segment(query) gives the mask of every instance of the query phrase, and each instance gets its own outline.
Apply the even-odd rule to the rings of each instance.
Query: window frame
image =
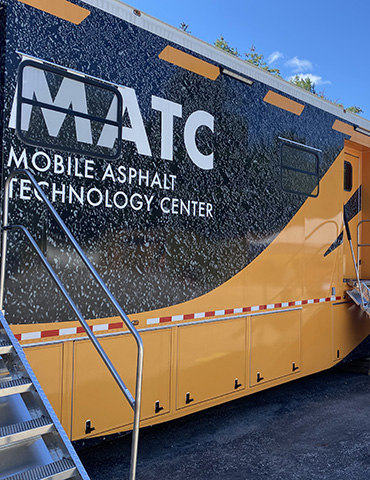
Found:
[[[320,161],[322,157],[322,150],[281,137],[278,137],[280,141],[280,173],[281,187],[284,192],[300,195],[307,197],[316,198],[320,195],[319,194],[320,174],[319,173]],[[313,191],[317,190],[316,194],[309,193],[291,189],[284,187],[283,180],[283,171],[285,170],[292,171],[311,176],[317,179],[316,186]],[[284,164],[283,157],[283,150],[285,146],[314,155],[316,159],[315,166],[315,171],[313,172],[293,167],[289,165]]]
[[[27,145],[58,151],[64,151],[69,153],[109,160],[116,160],[120,158],[122,149],[123,105],[122,97],[117,87],[113,84],[101,81],[87,75],[72,71],[70,71],[65,68],[42,62],[29,59],[21,61],[18,70],[18,83],[17,94],[16,117],[16,132],[19,139]],[[116,128],[118,132],[117,139],[117,146],[115,150],[112,154],[106,154],[89,149],[71,147],[67,145],[54,144],[51,142],[36,140],[26,136],[23,132],[21,125],[22,121],[22,105],[28,105],[62,113],[75,117],[83,118],[106,125],[110,125]],[[23,73],[26,67],[34,68],[45,72],[49,72],[64,78],[68,78],[87,85],[111,92],[113,96],[117,98],[117,114],[115,120],[110,120],[106,118],[96,116],[69,109],[64,108],[49,104],[44,104],[36,100],[30,99],[23,96]]]
[[[353,166],[351,162],[347,160],[344,160],[344,172],[343,170],[344,176],[344,182],[343,187],[345,192],[351,192],[353,189]],[[346,166],[350,166],[350,189],[346,188],[347,175],[347,171]]]

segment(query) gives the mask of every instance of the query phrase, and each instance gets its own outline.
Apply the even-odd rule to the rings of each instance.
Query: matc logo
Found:
[[[131,88],[106,83],[78,73],[32,60],[24,60],[19,66],[17,90],[13,103],[9,127],[16,129],[19,138],[25,143],[34,146],[107,159],[118,159],[126,141],[135,144],[138,154],[151,157],[152,153],[135,90]],[[214,117],[206,111],[198,110],[189,115],[184,124],[184,142],[187,154],[192,162],[202,169],[209,170],[213,168],[214,152],[200,152],[195,138],[200,127],[206,127],[212,134],[214,130]],[[152,109],[160,112],[159,120],[161,135],[161,159],[173,161],[174,141],[174,123],[182,117],[182,105],[153,95],[151,99]],[[129,118],[128,126],[123,125],[123,115]]]

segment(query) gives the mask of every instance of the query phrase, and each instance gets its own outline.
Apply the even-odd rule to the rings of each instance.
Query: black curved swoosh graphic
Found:
[[[362,186],[360,185],[359,187],[350,198],[344,206],[347,216],[349,222],[354,217],[361,211],[362,197]],[[334,242],[333,242],[324,254],[324,258],[331,253],[343,243],[343,230]]]

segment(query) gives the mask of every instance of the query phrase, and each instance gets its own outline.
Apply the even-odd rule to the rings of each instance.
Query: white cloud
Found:
[[[267,63],[270,65],[280,59],[280,58],[284,58],[284,54],[278,51],[274,51],[267,59]]]
[[[285,64],[285,66],[290,67],[294,73],[297,73],[301,71],[308,71],[313,69],[313,67],[312,62],[306,59],[300,59],[296,56],[288,60]]]
[[[323,80],[322,77],[317,75],[311,74],[298,73],[297,75],[301,78],[304,79],[308,78],[312,81],[311,82],[315,84],[315,86],[332,84],[331,83],[331,81],[327,80]],[[296,75],[293,75],[289,77],[288,80],[289,81],[294,79]]]

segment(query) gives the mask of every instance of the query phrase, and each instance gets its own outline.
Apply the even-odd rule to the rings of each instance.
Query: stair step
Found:
[[[2,477],[1,480],[62,480],[72,478],[77,471],[77,470],[73,462],[67,459],[63,459],[52,463],[34,468],[30,470],[26,471],[7,477]]]
[[[0,397],[17,394],[24,393],[33,389],[33,385],[31,381],[25,378],[18,378],[20,379],[15,379],[8,381],[0,382]]]
[[[361,306],[361,297],[360,292],[356,289],[351,289],[353,290],[349,290],[346,292],[349,297],[359,306]]]
[[[14,349],[10,341],[6,341],[8,340],[1,339],[0,342],[0,355],[3,355],[8,354],[14,351]]]
[[[50,432],[54,430],[55,428],[53,424],[49,418],[45,417],[41,417],[35,419],[11,425],[4,427],[0,427],[0,446],[6,446],[11,444],[17,442],[36,437],[36,436],[43,435]]]
[[[89,480],[88,476],[53,410],[28,362],[24,352],[15,338],[11,329],[0,310],[0,463],[0,480]]]

